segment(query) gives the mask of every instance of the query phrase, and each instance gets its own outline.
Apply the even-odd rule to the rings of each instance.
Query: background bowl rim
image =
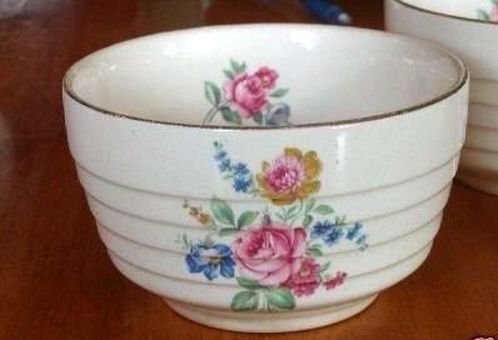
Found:
[[[428,14],[454,20],[460,21],[464,21],[479,24],[489,25],[493,25],[498,26],[498,21],[490,21],[479,19],[461,16],[433,10],[417,6],[404,0],[389,0],[409,8]]]

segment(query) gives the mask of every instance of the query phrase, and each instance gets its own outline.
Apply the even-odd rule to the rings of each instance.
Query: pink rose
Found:
[[[238,268],[240,275],[246,278],[255,280],[262,285],[271,286],[277,286],[287,281],[293,272],[293,268],[299,268],[306,250],[306,231],[302,228],[291,228],[283,224],[270,222],[269,226],[260,226],[239,232],[234,242],[234,251]]]
[[[259,69],[255,74],[261,81],[262,82],[262,86],[267,89],[272,89],[276,85],[276,81],[279,77],[278,73],[274,70],[264,66]]]
[[[320,266],[313,258],[309,257],[303,260],[298,267],[292,268],[292,273],[288,281],[283,284],[291,289],[297,297],[313,294],[320,283]]]
[[[492,10],[490,14],[491,20],[492,21],[498,21],[498,5],[495,5],[495,6]]]
[[[290,156],[285,155],[276,159],[265,172],[265,181],[275,193],[284,193],[297,191],[306,177],[303,163],[300,159]]]
[[[226,98],[232,103],[243,118],[251,118],[257,113],[261,111],[264,106],[268,104],[267,97],[267,93],[260,78],[254,75],[248,75],[245,73],[236,75],[233,79],[226,83],[224,89]]]

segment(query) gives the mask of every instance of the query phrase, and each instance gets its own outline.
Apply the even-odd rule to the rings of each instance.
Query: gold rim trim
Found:
[[[82,98],[72,91],[68,80],[70,71],[74,65],[78,63],[73,64],[65,74],[63,80],[63,90],[69,97],[83,106],[98,112],[115,117],[147,123],[150,123],[176,127],[192,128],[206,130],[230,130],[234,131],[255,130],[285,130],[331,126],[338,126],[356,124],[372,121],[381,120],[403,115],[416,111],[442,101],[456,93],[468,83],[469,79],[469,72],[464,62],[454,54],[446,49],[432,44],[430,48],[438,49],[453,61],[460,77],[446,92],[434,98],[419,104],[410,106],[402,109],[383,113],[372,113],[366,117],[333,121],[312,123],[299,124],[287,126],[264,127],[260,126],[236,126],[214,125],[206,125],[185,123],[148,119],[134,116],[130,114],[121,112],[110,111],[90,103]],[[377,33],[382,31],[360,29],[364,31],[374,31]],[[209,26],[212,28],[219,28],[224,26]],[[291,26],[303,26],[295,24]],[[318,27],[324,25],[314,25]],[[247,25],[238,25],[242,27]],[[189,29],[195,30],[200,28]],[[306,26],[314,26],[309,24]]]
[[[488,21],[480,19],[473,18],[455,15],[445,13],[431,10],[413,5],[402,0],[390,0],[392,1],[399,4],[404,6],[424,13],[442,17],[450,19],[460,20],[480,24],[484,24],[497,25],[498,27],[498,22],[496,21]]]

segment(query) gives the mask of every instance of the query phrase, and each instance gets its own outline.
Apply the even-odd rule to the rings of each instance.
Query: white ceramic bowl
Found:
[[[468,87],[467,73],[461,61],[445,50],[414,39],[376,31],[304,25],[249,25],[194,29],[150,36],[115,45],[90,55],[73,66],[66,75],[64,89],[65,116],[70,149],[101,236],[116,267],[133,282],[164,298],[171,308],[190,319],[219,328],[252,332],[278,332],[313,328],[341,320],[366,309],[378,293],[412,273],[427,257],[447,200],[465,134]]]
[[[471,75],[469,122],[466,141],[462,154],[458,177],[466,183],[482,191],[498,195],[498,8],[498,0],[448,0],[440,1],[418,0],[385,0],[386,27],[389,31],[406,34],[440,43],[449,48],[462,57],[469,66]]]

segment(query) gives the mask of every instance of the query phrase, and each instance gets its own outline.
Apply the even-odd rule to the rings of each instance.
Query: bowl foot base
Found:
[[[498,195],[498,177],[486,176],[482,176],[476,175],[468,172],[462,171],[458,171],[457,178],[464,183],[480,191],[495,195]]]
[[[373,302],[377,295],[373,295],[364,298],[343,304],[316,309],[303,311],[295,311],[275,313],[264,313],[236,312],[217,310],[195,306],[165,299],[165,302],[176,312],[181,315],[198,323],[212,327],[233,331],[257,333],[265,333],[288,332],[316,328],[338,322],[359,313],[365,309]]]

